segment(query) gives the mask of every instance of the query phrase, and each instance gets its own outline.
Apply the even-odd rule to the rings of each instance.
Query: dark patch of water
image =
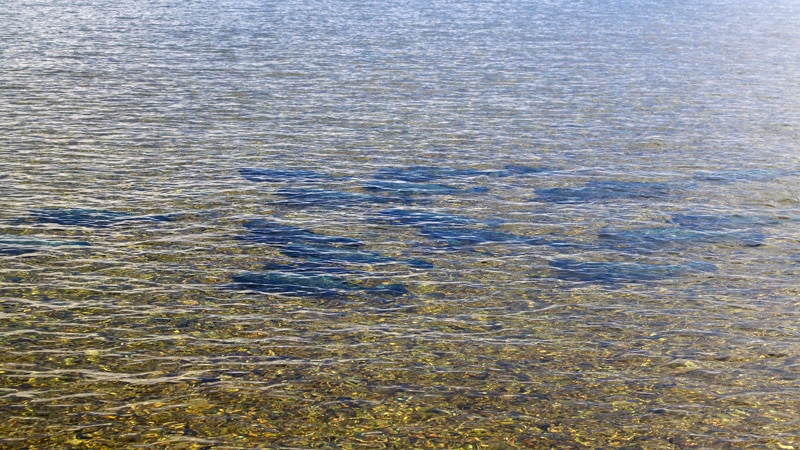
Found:
[[[426,237],[455,248],[469,246],[491,243],[506,243],[536,245],[545,245],[550,242],[542,238],[531,238],[511,233],[487,229],[479,229],[463,227],[447,227],[431,225],[422,225],[419,229],[420,234]]]
[[[584,282],[605,284],[649,282],[679,277],[684,275],[716,271],[716,267],[711,263],[697,262],[677,265],[671,264],[651,264],[636,262],[583,262],[570,259],[557,259],[550,262],[551,272],[554,277],[565,281]]]
[[[311,189],[287,188],[277,190],[272,194],[282,199],[274,202],[274,204],[291,208],[345,208],[368,205],[381,204],[412,204],[419,203],[419,200],[413,200],[406,197],[400,197],[380,196],[349,192],[321,189]]]
[[[730,170],[706,171],[701,171],[695,172],[693,178],[698,181],[718,183],[751,182],[769,181],[787,173],[781,170],[755,169],[732,169]]]
[[[468,217],[457,215],[432,212],[421,210],[415,210],[394,208],[380,211],[378,214],[380,221],[389,224],[415,227],[426,226],[439,226],[448,227],[477,224],[477,220]]]
[[[358,294],[364,294],[386,296],[396,296],[408,294],[406,287],[399,284],[389,284],[376,287],[367,287],[352,282],[343,277],[313,273],[274,271],[266,272],[248,272],[232,276],[231,288],[251,290],[268,293],[323,299],[336,299]]]
[[[36,253],[42,248],[53,247],[63,247],[67,246],[84,247],[91,245],[87,242],[81,241],[74,241],[54,240],[38,238],[8,235],[6,236],[0,236],[0,255],[7,256],[16,256],[25,254]]]
[[[433,183],[424,183],[404,181],[391,181],[375,180],[364,185],[362,189],[373,192],[384,192],[403,196],[418,195],[454,195],[472,193],[483,193],[488,192],[488,188],[483,186],[474,188],[464,189],[443,184]]]
[[[303,169],[279,169],[257,168],[240,168],[239,172],[241,176],[249,181],[258,182],[273,182],[277,183],[288,182],[313,182],[331,180],[331,176],[327,174],[311,170]]]
[[[457,179],[472,178],[480,176],[490,176],[497,175],[499,171],[488,170],[466,169],[457,169],[448,167],[432,166],[421,166],[389,167],[380,169],[375,175],[375,179],[401,181],[411,183],[432,182],[444,179]]]
[[[250,232],[239,239],[274,245],[303,244],[313,244],[330,245],[344,247],[359,247],[364,244],[360,240],[344,237],[320,234],[307,229],[278,223],[264,219],[254,219],[246,222],[242,225]]]
[[[601,202],[619,200],[664,198],[670,195],[673,190],[669,185],[663,183],[647,182],[609,181],[591,181],[579,187],[567,187],[536,189],[537,196],[532,200],[537,201],[563,204]]]
[[[46,223],[70,226],[79,226],[93,228],[104,228],[113,226],[123,222],[140,221],[171,221],[176,219],[178,215],[138,215],[126,212],[107,210],[89,209],[81,208],[77,209],[44,208],[30,210],[31,216],[19,219],[19,223]]]
[[[327,264],[402,264],[417,268],[431,268],[434,266],[430,262],[419,260],[396,260],[380,254],[361,250],[319,245],[290,244],[281,249],[281,253],[290,257]]]
[[[599,233],[598,237],[603,245],[611,248],[629,251],[652,251],[670,248],[683,248],[702,243],[729,243],[734,245],[753,246],[758,246],[763,244],[765,237],[761,231],[755,230],[706,230],[678,227],[654,227],[625,230],[605,230]]]

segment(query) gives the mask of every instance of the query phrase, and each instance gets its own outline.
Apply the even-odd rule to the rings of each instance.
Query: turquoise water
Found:
[[[0,21],[0,448],[800,448],[799,221],[800,7],[790,2],[600,2],[594,1],[204,2],[22,2],[11,0]]]

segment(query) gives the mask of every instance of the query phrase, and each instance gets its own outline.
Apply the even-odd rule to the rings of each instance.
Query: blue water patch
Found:
[[[357,294],[388,295],[392,296],[408,294],[404,286],[395,284],[372,287],[366,287],[349,281],[345,278],[337,276],[297,272],[268,271],[264,272],[246,272],[232,276],[233,284],[231,288],[253,290],[268,293],[292,296],[309,297],[324,299],[339,298],[345,296]]]
[[[435,241],[439,244],[451,247],[455,249],[490,243],[511,243],[535,245],[541,245],[549,243],[543,238],[532,238],[488,228],[488,224],[463,216],[415,210],[395,208],[379,211],[378,220],[388,224],[414,228],[421,235]]]
[[[424,183],[404,181],[391,181],[376,180],[366,183],[362,189],[373,192],[382,192],[401,195],[401,196],[418,195],[453,195],[475,193],[483,193],[488,192],[488,188],[483,186],[465,189],[438,183]]]
[[[506,232],[489,229],[481,229],[462,227],[446,227],[434,225],[424,225],[419,227],[419,233],[423,236],[454,248],[492,243],[506,243],[536,245],[545,245],[550,242],[542,238],[532,238]]]
[[[748,182],[758,182],[769,181],[780,176],[787,174],[787,172],[783,170],[757,169],[732,169],[728,170],[708,171],[696,171],[693,178],[698,181],[721,183]]]
[[[377,253],[354,249],[319,245],[290,244],[281,249],[282,254],[289,257],[327,264],[366,264],[370,265],[381,264],[402,264],[417,268],[431,268],[434,266],[430,262],[419,260],[395,260],[384,255]]]
[[[565,281],[583,282],[613,285],[619,283],[649,282],[679,277],[685,275],[712,272],[718,270],[713,264],[702,262],[694,262],[686,264],[651,264],[636,262],[583,262],[570,259],[558,259],[549,262],[552,277]]]
[[[396,208],[380,210],[378,216],[380,221],[388,224],[395,225],[416,227],[425,226],[435,226],[450,227],[477,224],[477,220],[468,217],[457,215],[432,212],[423,210],[419,210]]]
[[[240,239],[273,245],[304,244],[311,244],[332,245],[344,247],[359,247],[364,244],[356,239],[339,236],[320,234],[304,228],[281,224],[276,222],[264,219],[254,219],[246,222],[242,225],[250,232]]]
[[[686,228],[708,230],[732,230],[751,229],[768,225],[779,223],[779,221],[760,217],[740,215],[721,215],[699,214],[675,214],[670,218],[670,222]]]
[[[384,204],[412,204],[419,203],[419,200],[411,199],[407,197],[381,196],[357,193],[323,189],[310,189],[286,188],[275,191],[273,195],[281,199],[272,203],[285,207],[296,208],[345,208],[369,205]]]
[[[543,202],[566,204],[600,202],[619,200],[664,198],[672,194],[673,189],[669,184],[653,182],[635,182],[607,180],[609,181],[592,181],[578,187],[567,187],[536,189],[537,196],[532,200]]]
[[[246,272],[232,276],[232,284],[227,285],[228,289],[251,290],[265,293],[325,300],[342,300],[355,296],[362,296],[367,298],[372,302],[384,302],[409,293],[405,286],[396,283],[373,286],[365,286],[351,281],[344,277],[328,273],[292,269],[288,271],[280,270],[273,270]]]
[[[348,267],[343,267],[325,262],[317,261],[302,260],[298,261],[294,261],[290,264],[272,263],[268,263],[261,267],[261,271],[278,272],[293,273],[311,275],[333,275],[356,276],[366,276],[369,272],[360,271],[356,271]]]
[[[777,223],[778,221],[757,217],[738,215],[729,215],[721,216],[717,215],[695,214],[677,214],[671,217],[671,222],[685,228],[693,230],[700,230],[710,233],[715,233],[722,236],[726,236],[746,246],[754,247],[762,245],[765,241],[766,237],[762,229],[765,226]]]
[[[508,164],[499,170],[485,169],[459,169],[450,167],[421,165],[411,166],[388,167],[380,169],[375,175],[376,179],[412,182],[435,182],[443,180],[461,180],[466,181],[478,177],[505,177],[546,173],[553,171],[550,168],[515,164]]]
[[[758,246],[763,244],[765,238],[764,233],[758,230],[705,230],[672,226],[674,227],[662,227],[642,228],[623,230],[615,230],[609,229],[601,231],[598,236],[601,243],[612,248],[629,251],[654,251],[669,248],[682,248],[705,243],[728,243],[733,245],[752,246]]]
[[[4,244],[0,243],[0,256],[17,256],[25,254],[33,253],[37,252],[37,249],[28,247],[24,247],[9,245]]]
[[[303,169],[280,169],[258,168],[242,168],[238,170],[242,177],[250,181],[257,182],[314,182],[332,180],[331,176],[327,174],[311,170]]]
[[[169,221],[174,220],[179,216],[175,215],[139,215],[118,211],[91,209],[75,209],[46,208],[30,210],[30,217],[20,219],[20,223],[46,223],[70,226],[80,226],[94,228],[103,228],[113,226],[123,222],[140,221]]]
[[[374,287],[366,287],[349,280],[355,276],[364,276],[366,272],[353,270],[347,266],[355,265],[400,264],[418,268],[433,268],[431,263],[419,260],[396,260],[378,253],[361,250],[363,243],[358,240],[345,237],[320,234],[303,228],[285,225],[264,219],[246,221],[243,225],[249,232],[240,239],[272,245],[278,248],[281,254],[293,260],[291,264],[268,263],[264,266],[263,271],[238,274],[233,277],[233,287],[239,289],[248,289],[263,292],[319,298],[336,298],[348,295],[365,294],[384,296],[394,296],[408,293],[406,288],[399,284],[391,284]]]
[[[504,170],[498,173],[501,176],[530,175],[534,175],[552,172],[552,169],[544,167],[532,166],[510,164],[505,166]]]
[[[375,179],[402,181],[411,183],[420,182],[430,182],[439,181],[445,179],[459,179],[498,175],[499,171],[489,170],[467,169],[459,169],[447,167],[435,166],[420,166],[387,167],[380,169],[375,175]]]

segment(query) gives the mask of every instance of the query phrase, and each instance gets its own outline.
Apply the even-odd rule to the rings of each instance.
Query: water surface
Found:
[[[787,448],[800,447],[800,328],[797,324],[800,247],[800,160],[800,7],[792,2],[521,1],[203,1],[9,1],[0,22],[0,447],[21,448]]]

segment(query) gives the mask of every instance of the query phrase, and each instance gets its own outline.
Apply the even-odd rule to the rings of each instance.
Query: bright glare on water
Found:
[[[521,0],[347,1],[5,0],[0,21],[0,448],[440,448],[455,449],[596,448],[661,449],[718,448],[800,449],[800,4],[790,1]]]

